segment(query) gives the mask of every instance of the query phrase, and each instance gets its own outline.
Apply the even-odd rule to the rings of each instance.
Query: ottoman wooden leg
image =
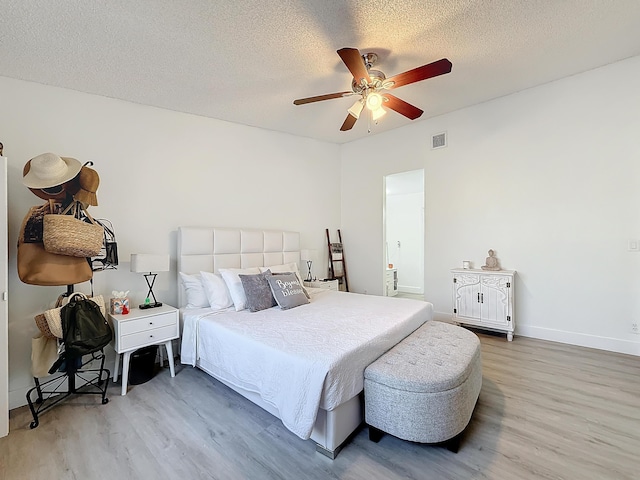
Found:
[[[446,448],[450,451],[454,453],[457,453],[459,449],[462,433],[461,433],[446,441],[445,444]]]
[[[378,443],[384,434],[384,432],[383,431],[372,426],[369,426],[369,437],[370,441],[372,441],[376,443]]]

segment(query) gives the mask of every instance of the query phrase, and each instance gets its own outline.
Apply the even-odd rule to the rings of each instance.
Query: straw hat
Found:
[[[80,172],[82,165],[78,160],[72,158],[60,157],[53,153],[44,153],[31,159],[29,171],[23,177],[23,184],[29,188],[42,189],[58,186],[71,180]]]
[[[82,203],[85,207],[89,205],[97,206],[98,202],[96,193],[98,188],[100,179],[98,173],[89,167],[83,166],[77,178],[79,189],[74,195],[74,199]]]
[[[54,200],[62,202],[66,199],[68,195],[74,195],[80,188],[78,181],[79,174],[72,179],[65,183],[44,189],[29,188],[30,191],[40,198],[46,200]],[[31,168],[31,159],[23,166],[23,177],[27,175]]]

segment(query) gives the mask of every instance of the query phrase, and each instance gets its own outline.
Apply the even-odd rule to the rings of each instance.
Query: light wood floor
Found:
[[[377,444],[370,442],[364,427],[333,461],[315,452],[314,443],[296,438],[276,419],[201,372],[189,367],[181,367],[173,380],[166,369],[145,384],[131,387],[127,396],[119,396],[119,385],[110,386],[109,403],[101,406],[94,396],[75,397],[43,414],[39,428],[29,430],[30,414],[26,407],[11,412],[9,437],[0,439],[0,479],[56,480],[65,479],[296,479],[514,479],[639,479],[640,471],[640,358],[519,337],[509,343],[502,337],[481,334],[483,358],[483,384],[478,403],[457,455],[443,448],[405,442],[387,435]]]

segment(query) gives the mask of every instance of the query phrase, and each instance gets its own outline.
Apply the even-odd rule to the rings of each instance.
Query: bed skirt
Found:
[[[334,459],[344,445],[364,422],[363,399],[363,392],[355,396],[331,410],[319,409],[310,439],[316,443],[316,451],[330,458]],[[277,418],[280,418],[278,410],[275,406],[264,401],[257,392],[245,389],[225,380],[218,375],[214,366],[203,360],[197,360],[197,367],[253,403],[262,408]]]

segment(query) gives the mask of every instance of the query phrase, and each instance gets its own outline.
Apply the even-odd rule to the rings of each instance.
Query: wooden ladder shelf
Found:
[[[340,229],[337,230],[339,242],[331,242],[329,229],[326,229],[327,242],[329,259],[329,272],[332,280],[338,280],[340,285],[344,285],[344,291],[349,292],[345,258],[345,254],[342,241]]]

